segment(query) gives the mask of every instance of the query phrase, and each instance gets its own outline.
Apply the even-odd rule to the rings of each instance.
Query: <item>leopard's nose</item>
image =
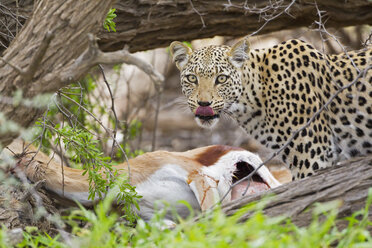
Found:
[[[199,106],[206,107],[207,106],[209,106],[213,103],[211,102],[198,101]]]

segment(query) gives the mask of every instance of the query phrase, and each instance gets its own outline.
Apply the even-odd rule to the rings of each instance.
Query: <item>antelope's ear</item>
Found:
[[[242,66],[247,58],[248,58],[249,46],[248,42],[246,39],[242,39],[233,45],[228,53],[229,59],[229,60],[234,66],[238,68],[242,67]]]
[[[189,59],[190,54],[191,56],[192,50],[192,49],[186,45],[181,42],[177,41],[175,41],[171,43],[170,48],[170,52],[173,58],[173,60],[176,64],[177,67],[180,71],[185,66]]]

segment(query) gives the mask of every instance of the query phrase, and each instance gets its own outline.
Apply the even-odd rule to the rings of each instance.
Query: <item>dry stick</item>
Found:
[[[8,11],[9,12],[1,11],[2,14],[7,15],[13,18],[17,23],[19,25],[22,27],[24,26],[19,22],[19,21],[16,14],[13,13],[11,9],[4,5],[0,3],[0,11],[1,9],[2,8]],[[20,16],[25,20],[26,20],[26,17],[24,16]]]
[[[54,103],[58,109],[58,110],[63,114],[61,115],[66,117],[68,121],[71,126],[71,127],[75,128],[75,124],[73,123],[72,119],[77,119],[69,110],[65,108],[60,100],[61,98],[59,90],[57,93],[58,99],[58,103],[54,98],[53,101]],[[61,103],[61,105],[58,104]]]
[[[223,200],[224,200],[231,191],[233,187],[237,185],[243,181],[250,179],[260,168],[275,157],[285,149],[294,139],[298,134],[309,126],[320,114],[342,91],[349,88],[355,84],[361,77],[365,78],[366,74],[372,67],[372,65],[370,65],[362,71],[360,71],[356,78],[351,83],[344,86],[338,89],[335,94],[334,93],[325,104],[314,114],[306,124],[299,129],[295,131],[288,141],[278,150],[275,152],[267,159],[263,162],[255,169],[248,175],[232,184],[229,189],[225,194],[220,201],[221,204]]]
[[[109,84],[106,77],[103,67],[99,63],[98,67],[100,68],[105,85],[106,85],[110,95],[111,99],[111,110],[113,113],[115,120],[115,124],[114,129],[112,132],[113,140],[111,152],[110,158],[110,162],[111,162],[114,154],[115,140],[116,140],[118,125],[119,123],[115,109],[114,101],[114,97]]]
[[[0,41],[0,45],[4,47],[6,50],[7,46],[5,44]]]
[[[103,121],[101,121],[92,113],[86,108],[79,103],[77,102],[73,99],[62,93],[61,92],[61,96],[62,96],[71,101],[82,108],[85,112],[89,114],[93,119],[99,123],[102,128],[104,128],[105,131],[109,134],[110,134],[110,129],[109,131],[102,122]]]
[[[368,37],[363,43],[363,45],[362,43],[363,47],[367,47],[368,45],[372,44],[372,29]]]
[[[202,23],[202,29],[206,27],[204,20],[201,13],[195,8],[192,2],[192,0],[189,0],[189,2],[194,12],[198,15],[199,15],[200,18]]]
[[[126,94],[126,100],[127,102],[125,111],[124,116],[124,120],[125,126],[123,132],[123,143],[125,144],[127,143],[128,135],[128,124],[130,123],[129,118],[130,114],[129,113],[131,106],[131,89],[130,85],[131,81],[134,76],[134,71],[132,71],[131,75],[126,80],[127,93]]]
[[[152,141],[152,146],[151,151],[155,151],[156,147],[156,138],[157,134],[158,120],[160,108],[161,102],[161,98],[163,90],[163,83],[161,84],[155,84],[155,82],[154,82],[156,93],[156,103],[155,112],[154,123],[154,127]],[[153,56],[153,59],[152,64],[155,64],[155,56]]]
[[[315,1],[315,6],[319,17],[319,21],[315,21],[315,25],[316,24],[320,27],[316,30],[320,32],[321,37],[324,42],[325,40],[323,37],[322,33],[324,33],[334,39],[339,46],[340,46],[344,53],[348,58],[351,62],[353,66],[357,71],[359,74],[360,70],[359,69],[356,65],[354,61],[350,56],[348,52],[345,48],[337,38],[337,37],[332,34],[328,32],[324,25],[324,23],[322,20],[322,14],[326,12],[324,11],[319,10],[317,3]]]
[[[4,62],[6,64],[13,68],[18,74],[22,75],[24,72],[21,68],[16,65],[14,65],[10,62],[6,60],[1,57],[0,56],[0,60]]]
[[[78,83],[80,90],[80,99],[79,97],[80,101],[80,105],[79,105],[77,110],[77,114],[79,114],[80,111],[80,107],[83,103],[83,89],[80,82],[78,82]],[[78,118],[75,118],[76,122],[78,122]],[[76,123],[75,124],[76,126]]]
[[[80,127],[85,131],[89,133],[97,138],[99,138],[99,136],[86,128],[78,119],[78,118],[62,105],[58,105],[60,104],[54,99],[53,100],[54,103],[58,109],[62,114],[63,115],[69,120],[70,124],[74,129],[75,127],[78,123]],[[70,119],[74,119],[75,121],[74,125],[71,120],[70,122]],[[64,91],[63,93],[65,93]],[[80,106],[79,107],[80,109]]]
[[[19,20],[18,22],[19,9],[19,5],[18,0],[16,0],[16,35],[18,35],[18,26]]]
[[[0,19],[1,24],[5,27],[9,34],[8,34],[1,32],[0,33],[8,38],[14,39],[13,38],[15,37],[9,28],[6,24],[7,23],[5,23],[1,20]]]
[[[38,153],[41,149],[42,145],[43,136],[46,129],[45,123],[46,121],[47,115],[49,111],[49,105],[48,105],[44,115],[43,118],[43,123],[44,123],[42,131],[39,137],[37,137],[29,144],[25,147],[24,147],[23,151],[26,151],[30,145],[36,141],[38,139],[40,139],[40,143],[37,150],[31,159],[27,166],[32,162]]]
[[[61,164],[62,180],[62,195],[64,196],[65,183],[64,168],[64,160],[62,156],[63,154],[62,146],[60,141],[57,143],[59,143],[59,147],[61,155]],[[59,138],[60,140],[60,137]]]
[[[109,92],[111,99],[111,109],[114,115],[115,121],[115,126],[113,131],[113,135],[111,136],[113,140],[111,155],[110,161],[111,163],[114,151],[115,143],[117,146],[122,152],[125,158],[127,163],[128,173],[128,179],[130,183],[130,169],[129,160],[126,153],[117,141],[116,138],[119,122],[115,109],[114,101],[114,97],[111,90],[110,86],[107,80],[102,66],[100,64],[98,65],[100,69],[105,83],[109,91]]]
[[[265,23],[258,29],[254,32],[246,36],[245,35],[245,39],[257,34],[258,33],[271,21],[275,19],[285,13],[290,16],[293,17],[288,11],[296,1],[297,0],[292,0],[292,2],[287,5],[284,10],[275,15],[273,15],[274,13],[270,15],[267,15],[270,17],[263,17],[260,15],[265,14],[270,10],[274,10],[275,11],[285,6],[281,6],[282,2],[284,1],[280,1],[276,6],[272,5],[271,6],[267,6],[264,8],[260,9],[253,7],[253,9],[249,7],[248,7],[247,3],[245,3],[243,8],[248,12],[258,14],[265,20]],[[231,0],[228,0],[228,3],[224,5],[226,9],[230,8],[231,7],[241,8],[241,6],[238,6],[231,3]]]
[[[99,48],[94,36],[92,34],[88,34],[89,46],[85,52],[76,59],[74,63],[66,68],[60,75],[60,79],[64,84],[68,84],[74,81],[78,80],[79,72],[77,71],[84,69],[88,69],[96,65],[101,64],[112,64],[123,63],[127,64],[134,65],[150,76],[156,85],[161,85],[164,80],[164,76],[154,69],[152,65],[141,59],[129,53],[129,52],[125,47],[123,50],[112,52],[102,52]]]
[[[22,151],[21,155],[25,155],[28,153],[26,152],[30,145],[36,141],[38,139],[40,139],[40,143],[37,150],[35,152],[31,152],[34,153],[34,154],[27,165],[28,166],[34,159],[40,150],[42,145],[42,143],[43,135],[46,129],[45,122],[46,124],[46,118],[49,111],[49,104],[43,118],[43,124],[44,122],[43,128],[40,135],[37,137],[25,147],[23,147],[23,151]],[[13,154],[15,153],[8,148],[8,150],[10,150]]]
[[[276,15],[269,18],[270,19],[265,19],[265,22],[259,29],[247,36],[246,36],[247,38],[252,36],[258,33],[271,21],[275,19],[284,13],[288,13],[286,14],[290,15],[288,12],[288,11],[292,5],[296,2],[296,0],[292,0],[292,2],[281,12]]]
[[[158,122],[158,118],[160,110],[161,100],[162,91],[161,90],[157,90],[156,101],[156,109],[154,121],[154,128],[152,140],[152,146],[151,151],[154,151],[156,147],[156,137]]]

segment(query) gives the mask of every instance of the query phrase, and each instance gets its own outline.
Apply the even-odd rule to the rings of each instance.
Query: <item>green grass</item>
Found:
[[[51,237],[44,233],[32,233],[24,232],[24,240],[16,247],[68,247],[72,245],[78,247],[122,247],[126,246],[137,247],[246,247],[299,247],[303,248],[326,247],[334,246],[339,247],[372,247],[372,235],[367,231],[367,227],[372,225],[368,218],[368,213],[372,200],[372,188],[365,207],[344,219],[349,223],[345,230],[337,230],[336,223],[341,220],[336,218],[340,202],[336,201],[323,204],[317,204],[313,210],[313,219],[309,227],[299,227],[292,223],[290,219],[285,217],[267,217],[262,212],[263,203],[251,204],[243,208],[233,215],[228,217],[224,215],[220,209],[210,212],[196,221],[191,218],[187,220],[181,220],[174,230],[168,230],[162,221],[163,212],[158,213],[150,224],[138,219],[136,227],[129,227],[124,224],[116,213],[108,213],[114,196],[112,195],[98,205],[94,211],[87,210],[83,208],[72,212],[65,220],[72,228],[72,235],[69,245],[60,236]],[[246,222],[239,222],[240,217],[248,211],[255,212]],[[6,247],[4,240],[6,232],[4,227],[0,233],[0,245]],[[89,229],[78,226],[76,219],[85,221],[89,223]],[[318,221],[322,215],[324,221]]]

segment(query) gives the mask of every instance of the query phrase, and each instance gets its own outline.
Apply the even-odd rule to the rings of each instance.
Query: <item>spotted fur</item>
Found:
[[[232,47],[224,46],[210,46],[194,51],[179,42],[172,42],[171,51],[180,72],[182,90],[188,100],[188,104],[194,113],[201,104],[210,106],[216,114],[207,120],[195,118],[201,126],[210,128],[218,122],[219,115],[224,112],[233,117],[246,132],[267,147],[277,151],[292,136],[293,132],[305,125],[311,118],[339,88],[353,82],[360,72],[372,65],[372,50],[348,52],[348,54],[328,55],[321,53],[305,42],[298,40],[290,40],[271,48],[259,50],[249,49],[245,41],[241,41]],[[312,175],[316,170],[330,166],[340,159],[363,155],[372,154],[372,69],[366,72],[353,86],[339,94],[327,108],[306,129],[299,133],[280,155],[282,159],[291,169],[293,179],[303,178]],[[227,76],[225,83],[218,83],[217,79],[219,75]],[[190,75],[196,76],[196,81],[189,82]]]

